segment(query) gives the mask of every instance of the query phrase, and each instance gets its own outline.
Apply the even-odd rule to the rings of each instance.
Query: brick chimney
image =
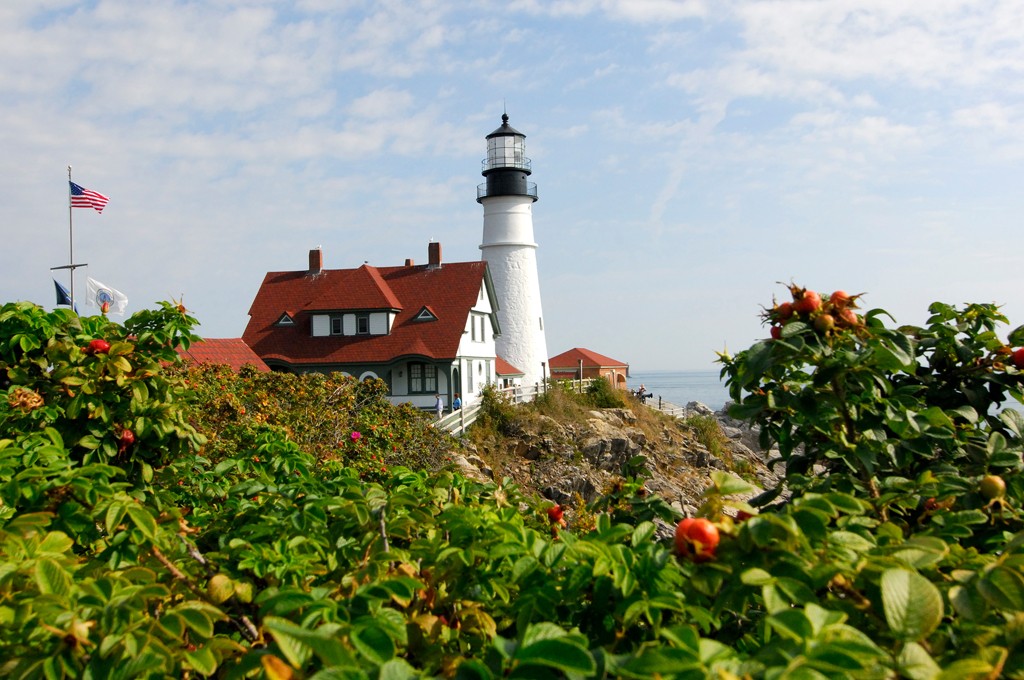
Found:
[[[429,268],[434,269],[441,267],[441,246],[440,242],[430,242],[428,245],[428,264]]]
[[[322,250],[318,247],[309,251],[309,274],[314,276],[320,274],[323,270],[323,255]]]
[[[405,261],[405,267],[413,267],[414,265],[414,260],[408,257]]]

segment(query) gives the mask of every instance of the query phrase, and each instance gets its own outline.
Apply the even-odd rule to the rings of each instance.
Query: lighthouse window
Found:
[[[539,328],[542,332],[544,330],[543,327],[543,321],[542,317],[539,317]]]

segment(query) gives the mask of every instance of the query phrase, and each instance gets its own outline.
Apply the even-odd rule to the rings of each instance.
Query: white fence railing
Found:
[[[478,418],[482,407],[482,400],[478,400],[471,404],[447,414],[433,423],[434,427],[443,429],[456,436],[461,436],[469,426],[473,424]],[[549,389],[548,383],[535,383],[531,385],[521,385],[495,390],[498,395],[506,395],[511,402],[516,404],[532,401]],[[584,380],[558,381],[568,388],[581,393],[587,389],[592,381],[590,378]]]

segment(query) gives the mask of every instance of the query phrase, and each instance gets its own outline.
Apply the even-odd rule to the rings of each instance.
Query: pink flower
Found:
[[[359,440],[363,437],[361,433],[357,431],[353,431],[350,436],[351,436],[351,440],[354,442]]]

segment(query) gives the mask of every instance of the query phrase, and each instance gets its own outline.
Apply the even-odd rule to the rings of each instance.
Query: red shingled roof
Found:
[[[628,368],[628,364],[600,354],[584,348],[574,348],[550,358],[549,364],[553,373],[558,369],[567,370],[577,370],[581,359],[584,367],[615,368]]]
[[[389,361],[402,356],[420,356],[433,359],[455,358],[466,326],[469,312],[476,303],[486,275],[486,262],[445,263],[442,267],[419,266],[373,267],[365,264],[357,269],[324,270],[313,276],[308,271],[272,272],[267,274],[249,310],[250,319],[242,338],[264,360],[279,360],[293,365],[352,364]],[[314,312],[394,310],[397,315],[389,335],[370,335],[311,337],[311,317]],[[295,325],[280,326],[276,323],[285,311],[291,313]],[[425,306],[436,316],[437,320],[415,320]]]
[[[495,370],[496,375],[509,377],[512,376],[524,376],[525,374],[523,370],[516,368],[500,356],[496,357]]]
[[[246,364],[251,364],[259,371],[266,372],[270,370],[260,357],[245,344],[241,338],[231,339],[206,339],[192,343],[186,351],[178,347],[178,353],[183,359],[194,363],[209,364],[226,364],[236,371]]]

